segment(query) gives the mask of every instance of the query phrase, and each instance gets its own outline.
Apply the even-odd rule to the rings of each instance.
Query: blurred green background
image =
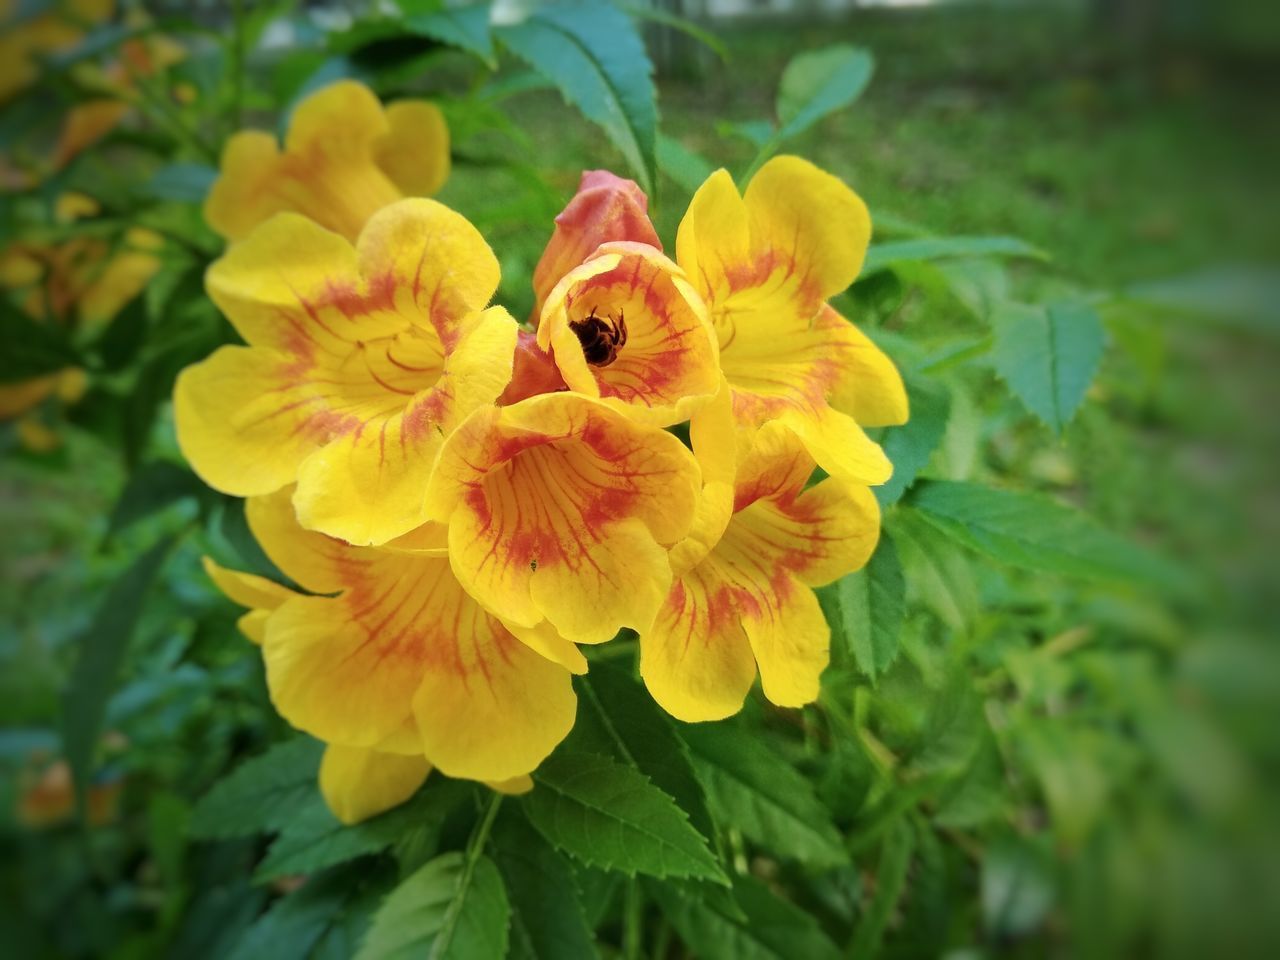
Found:
[[[1048,264],[1010,262],[1008,284],[1030,300],[1061,290],[1099,298],[1110,341],[1105,363],[1084,407],[1060,439],[1026,415],[987,369],[956,364],[951,426],[932,473],[1051,492],[1178,563],[1186,588],[1155,595],[978,568],[952,590],[973,592],[973,613],[947,642],[919,615],[902,661],[868,695],[870,724],[891,748],[897,732],[918,726],[933,672],[960,658],[981,697],[999,789],[1013,798],[1000,822],[955,808],[938,829],[962,851],[936,876],[917,864],[908,885],[941,875],[947,896],[907,899],[889,921],[886,956],[1276,956],[1280,667],[1277,632],[1280,430],[1279,131],[1274,28],[1258,5],[1026,4],[929,6],[706,22],[723,51],[650,26],[664,133],[714,161],[740,170],[755,153],[752,124],[771,112],[779,75],[795,53],[843,41],[871,49],[878,65],[871,85],[853,109],[825,120],[790,148],[843,177],[863,195],[885,234],[1013,234],[1052,254]],[[230,880],[251,849],[193,847],[181,828],[191,802],[239,756],[281,736],[283,724],[269,708],[256,655],[234,632],[234,611],[217,596],[197,566],[201,550],[232,555],[246,535],[234,508],[215,504],[212,524],[171,559],[110,704],[102,780],[122,788],[120,829],[97,832],[87,874],[83,839],[69,824],[36,831],[14,823],[31,758],[55,756],[67,674],[100,592],[155,534],[195,515],[191,501],[108,539],[126,473],[116,453],[90,432],[69,430],[55,454],[30,455],[8,427],[0,436],[0,615],[0,925],[17,936],[17,955],[155,953],[161,926],[171,956],[219,955],[215,933],[247,924],[259,907]],[[544,178],[533,182],[492,162],[511,143],[453,113],[457,166],[441,197],[478,223],[504,262],[502,297],[518,317],[528,313],[530,271],[582,168],[622,166],[605,139],[547,89],[528,89],[504,103]],[[856,288],[842,306],[878,317],[877,336],[906,366],[980,330],[960,298],[920,277],[913,283]],[[652,202],[660,233],[670,247],[688,194],[665,178]],[[150,440],[153,459],[177,456],[164,415]],[[937,604],[936,585],[915,583],[920,609]],[[975,788],[963,800],[976,810],[986,801]],[[851,836],[868,824],[849,811]]]

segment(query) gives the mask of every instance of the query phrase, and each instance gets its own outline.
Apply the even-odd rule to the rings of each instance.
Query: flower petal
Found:
[[[651,629],[640,635],[640,672],[649,692],[664,710],[684,722],[719,720],[738,712],[757,675],[754,656],[730,596],[711,565],[703,564],[677,578]]]
[[[273,351],[225,345],[207,359],[183,370],[177,379],[174,394],[174,413],[180,449],[197,474],[210,486],[225,493],[246,496],[268,493],[294,481],[299,465],[328,438],[328,421],[311,413],[316,407],[296,378],[296,366],[287,355]]]
[[[355,824],[399,805],[411,797],[426,780],[432,768],[422,756],[403,756],[364,749],[331,744],[326,747],[320,766],[319,781],[321,791],[329,810],[345,825]]]
[[[303,529],[298,522],[292,501],[293,489],[285,487],[267,496],[257,496],[247,499],[245,506],[246,519],[251,532],[270,560],[287,576],[310,592],[321,594],[336,593],[349,586],[349,576],[366,566],[365,555],[360,549],[319,533]]]
[[[603,170],[583,172],[577,194],[555,219],[555,231],[534,271],[533,284],[535,293],[534,322],[540,316],[544,303],[552,290],[567,273],[584,262],[603,243],[614,241],[635,241],[661,250],[661,243],[647,214],[647,198],[636,183]]]
[[[451,644],[438,637],[422,684],[412,703],[426,755],[447,775],[487,781],[502,781],[531,772],[571,730],[577,710],[569,672],[539,655],[502,628],[499,622],[479,608],[448,574],[454,588],[454,619],[444,621],[456,631],[456,639]],[[447,573],[447,563],[438,560]]]
[[[813,459],[828,473],[853,486],[883,484],[890,478],[894,467],[879,445],[870,439],[851,417],[825,406],[807,415],[789,410],[781,419],[798,436]]]
[[[585,263],[571,271],[554,287],[543,309],[538,330],[538,345],[551,351],[568,387],[596,398],[643,422],[666,426],[688,419],[692,411],[715,395],[719,385],[718,348],[703,304],[677,266],[655,248],[641,243],[606,243]],[[603,344],[607,354],[603,361],[595,356]]]
[[[649,623],[670,586],[670,570],[664,547],[686,536],[694,514],[698,476],[696,462],[675,436],[632,422],[601,403],[574,393],[538,395],[509,407],[478,411],[446,441],[428,488],[428,515],[450,525],[450,556],[459,579],[480,603],[513,624],[531,628],[548,619],[564,638],[577,643],[603,642],[625,626]]]
[[[404,410],[364,429],[354,431],[316,451],[300,466],[294,502],[302,524],[356,544],[380,544],[411,531],[425,523],[425,479],[444,439],[470,410],[495,401],[510,379],[517,330],[513,319],[501,307],[488,310],[460,337],[434,386],[415,395]]]
[[[309,96],[296,106],[282,152],[270,135],[249,130],[232,137],[224,150],[220,174],[205,204],[205,217],[213,229],[231,240],[241,240],[270,216],[286,210],[301,213],[322,226],[353,240],[373,213],[400,198],[402,194],[375,161],[375,150],[392,130],[378,100],[366,87],[353,81],[339,81]]]
[[[206,555],[201,561],[206,574],[225,595],[235,603],[253,610],[274,610],[287,600],[297,595],[294,591],[261,576],[222,567]]]
[[[398,189],[408,196],[431,196],[438,192],[447,180],[450,170],[450,143],[448,129],[443,115],[437,105],[423,101],[400,101],[386,106],[385,115],[389,129],[374,143],[375,162]]]
[[[869,337],[830,306],[825,306],[814,324],[816,331],[826,334],[826,341],[836,361],[836,375],[828,390],[828,398],[832,407],[851,416],[860,426],[869,427],[898,425],[906,422],[909,414],[908,401],[902,378],[895,364]]]

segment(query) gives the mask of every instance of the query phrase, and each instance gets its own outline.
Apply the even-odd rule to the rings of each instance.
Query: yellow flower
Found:
[[[716,393],[719,381],[717,342],[703,302],[677,265],[665,257],[646,212],[647,200],[636,184],[603,170],[585,173],[578,193],[557,218],[555,231],[534,273],[534,285],[538,302],[537,349],[552,359],[569,389],[601,400],[631,417],[660,427],[682,422]],[[537,366],[520,365],[515,379],[523,381]]]
[[[133,227],[117,245],[99,236],[79,236],[57,243],[28,240],[17,241],[0,252],[0,288],[16,293],[23,311],[34,320],[89,331],[106,326],[127,303],[137,297],[161,267],[158,252],[164,241],[152,231]],[[67,405],[77,402],[86,390],[87,380],[83,370],[68,368],[51,374],[0,386],[0,419],[13,419],[54,395]],[[83,194],[67,193],[58,198],[56,219],[61,223],[70,223],[98,213],[97,202]],[[49,449],[48,437],[37,440],[32,422],[29,446]]]
[[[287,721],[331,745],[321,772],[321,787],[338,817],[351,821],[395,805],[413,792],[433,767],[449,776],[482,781],[507,790],[516,789],[572,728],[576,707],[570,671],[531,650],[469,596],[451,572],[449,560],[434,549],[356,547],[298,526],[287,488],[269,496],[251,498],[246,509],[251,530],[274,564],[312,595],[296,594],[264,578],[222,569],[206,560],[211,577],[233,600],[252,609],[240,625],[261,644],[272,701]]]
[[[735,453],[724,441],[729,415],[727,403],[718,423],[715,409],[693,421],[693,438],[707,478],[696,533],[671,552],[676,577],[652,628],[640,633],[641,674],[654,699],[675,717],[688,722],[721,719],[738,711],[759,670],[765,697],[781,706],[798,707],[816,699],[821,674],[827,664],[830,632],[812,589],[862,567],[871,555],[879,536],[879,505],[866,486],[851,487],[832,477],[806,488],[815,461],[782,422],[768,423],[755,434],[753,446],[737,470],[731,495],[726,498],[724,478]]]
[[[849,286],[859,273],[870,235],[870,220],[864,203],[843,182],[796,157],[777,157],[764,165],[741,196],[726,170],[716,171],[695,194],[677,233],[677,260],[707,304],[719,340],[721,367],[730,385],[735,418],[748,432],[776,419],[793,432],[824,471],[851,484],[880,484],[890,477],[891,465],[879,447],[860,428],[905,422],[907,412],[906,392],[893,364],[866,338],[824,303]]]
[[[463,217],[431,199],[400,200],[373,217],[355,245],[295,213],[278,214],[214,264],[206,276],[207,291],[249,345],[224,347],[180,375],[174,393],[179,445],[197,473],[213,488],[242,497],[269,493],[297,481],[295,504],[304,525],[357,544],[381,544],[424,523],[423,489],[434,455],[454,426],[475,408],[492,405],[510,379],[517,325],[502,308],[484,309],[498,284],[499,264],[479,233]]]
[[[699,479],[698,467],[689,451],[672,434],[631,421],[600,401],[565,392],[534,396],[508,407],[479,409],[446,440],[427,489],[429,517],[448,524],[448,552],[456,577],[483,607],[501,616],[521,638],[563,661],[539,635],[546,630],[575,643],[597,643],[610,639],[621,627],[648,628],[672,581],[667,549],[687,534],[694,515]]]
[[[20,0],[0,0],[0,104],[37,80],[40,71],[39,58],[70,49],[84,39],[87,29],[110,18],[115,6],[113,0],[70,0],[34,6],[50,8],[30,16],[22,17]]]
[[[272,215],[286,211],[298,213],[354,241],[373,213],[403,197],[435,194],[450,172],[448,132],[438,107],[423,101],[402,101],[383,108],[372,91],[355,81],[341,81],[314,93],[299,104],[293,114],[282,151],[274,135],[260,131],[241,131],[227,142],[222,156],[221,174],[209,193],[204,210],[208,225],[231,242],[241,240]]]

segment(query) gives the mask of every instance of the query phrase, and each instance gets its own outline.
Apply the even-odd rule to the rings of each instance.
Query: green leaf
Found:
[[[554,83],[568,102],[577,107],[587,119],[601,126],[612,143],[620,150],[644,190],[651,193],[656,177],[657,109],[650,62],[632,20],[608,3],[576,3],[539,8],[522,23],[497,28],[498,39],[512,52]]]
[[[659,168],[689,194],[693,194],[715,170],[714,166],[702,156],[687,148],[677,140],[659,132],[657,140],[656,158]]]
[[[356,960],[394,960],[398,958],[429,958],[433,960],[475,960],[504,957],[507,951],[510,910],[500,874],[494,864],[482,855],[469,864],[460,852],[442,854],[416,871],[391,892],[378,912]]]
[[[714,836],[712,822],[701,785],[695,773],[685,744],[677,735],[671,720],[629,670],[612,663],[593,663],[589,674],[578,679],[581,708],[567,747],[573,750],[610,756],[634,766],[656,786],[675,800],[695,828],[710,840]]]
[[[231,954],[230,960],[256,960],[267,957],[306,957],[332,930],[346,922],[353,905],[367,891],[368,883],[362,883],[366,871],[332,870],[308,878],[302,886],[279,900],[246,931]]]
[[[1180,573],[1165,561],[1095,523],[1091,518],[1042,494],[1000,490],[968,483],[930,480],[918,483],[908,499],[917,512],[953,540],[1001,562],[1028,569],[1104,580],[1137,581],[1169,585],[1180,579]]]
[[[951,408],[951,395],[949,389],[939,381],[908,378],[906,384],[909,402],[909,419],[905,424],[887,429],[881,441],[882,447],[893,465],[893,474],[888,482],[872,489],[882,507],[887,507],[897,502],[925,468],[945,435]]]
[[[929,609],[945,624],[960,633],[967,632],[975,619],[978,607],[978,591],[969,558],[927,520],[913,510],[901,506],[889,520],[889,528],[904,568],[908,599],[920,603]]]
[[[727,882],[706,841],[688,821],[686,815],[671,798],[636,770],[607,758],[587,753],[560,752],[547,759],[535,774],[536,788],[525,800],[529,820],[552,844],[587,864],[632,875],[640,873],[658,877],[696,877],[723,883]]]
[[[464,781],[442,780],[431,784],[410,801],[376,817],[351,826],[342,825],[317,795],[303,807],[296,810],[256,871],[255,880],[262,881],[285,875],[308,873],[388,848],[416,827],[426,825],[438,833],[447,815],[470,794],[471,787]],[[427,838],[434,845],[434,838]]]
[[[777,114],[781,125],[774,139],[780,143],[797,136],[825,117],[852,104],[862,93],[870,81],[874,68],[873,56],[867,50],[841,44],[797,55],[789,62],[782,75],[777,100]]]
[[[113,537],[133,524],[181,500],[189,498],[201,499],[206,496],[207,489],[191,470],[169,461],[157,461],[142,466],[130,476],[110,515],[107,537]]]
[[[1173,315],[1191,315],[1213,323],[1261,334],[1274,339],[1280,336],[1280,269],[1258,264],[1220,264],[1182,275],[1133,285],[1125,291],[1125,298],[1133,302],[1156,307]]]
[[[915,835],[909,823],[904,819],[899,819],[890,829],[883,844],[875,875],[875,895],[859,921],[848,955],[855,960],[869,960],[879,952],[886,926],[906,887],[907,873],[914,847]]]
[[[691,953],[709,960],[789,960],[802,957],[808,960],[835,960],[840,954],[812,916],[772,893],[767,886],[750,876],[740,876],[734,879],[733,893],[740,910],[729,914],[714,903],[685,896],[665,885],[651,884],[646,886]]]
[[[490,28],[490,4],[486,2],[459,7],[447,7],[437,11],[408,15],[403,19],[403,26],[408,32],[423,35],[474,54],[490,67],[497,67]]]
[[[491,840],[494,858],[505,884],[511,907],[511,946],[508,956],[514,960],[558,960],[562,958],[589,960],[597,956],[593,933],[587,923],[571,864],[542,838],[515,809],[509,807],[503,811],[494,827]]]
[[[1003,834],[992,841],[984,852],[981,869],[981,900],[985,927],[992,937],[1000,939],[1027,935],[1038,927],[1053,904],[1055,893],[1052,858],[1042,846],[1012,834]]]
[[[1014,258],[1049,259],[1046,253],[1018,238],[1009,236],[952,236],[919,238],[870,245],[860,275],[865,277],[877,271],[886,269],[897,263],[911,261],[928,261],[955,258],[1000,256]]]
[[[274,746],[263,754],[243,763],[229,776],[220,781],[197,803],[192,815],[190,830],[194,837],[210,839],[244,836],[285,828],[315,798],[318,769],[323,747],[320,743],[308,737],[299,737]]]
[[[198,204],[203,202],[218,175],[218,170],[211,166],[195,163],[175,163],[163,167],[156,171],[142,188],[142,195],[153,199]]]
[[[845,864],[849,861],[839,834],[809,782],[759,739],[730,724],[684,726],[680,732],[689,746],[716,823],[731,826],[776,855],[821,868]]]
[[[22,313],[7,300],[0,297],[0,384],[14,383],[50,374],[81,363],[76,352],[61,329],[51,324],[38,323]]]
[[[78,653],[62,698],[62,734],[65,754],[74,777],[78,810],[82,810],[109,697],[113,690],[130,641],[145,607],[145,599],[174,541],[174,537],[165,537],[136,559],[130,567],[111,587],[96,609],[89,627],[77,640]]]
[[[904,618],[905,586],[901,564],[892,540],[883,535],[875,552],[864,568],[843,578],[836,585],[835,592],[839,617],[833,628],[843,639],[861,671],[875,681],[896,658]]]
[[[1073,417],[1097,371],[1104,351],[1105,336],[1100,319],[1091,306],[1076,302],[1055,302],[1046,306],[1006,303],[999,305],[990,316],[995,336],[992,361],[997,372],[1026,407],[1059,434]]]

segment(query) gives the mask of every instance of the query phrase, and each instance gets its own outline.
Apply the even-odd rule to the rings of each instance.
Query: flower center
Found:
[[[603,367],[613,363],[617,356],[617,351],[627,342],[627,330],[623,311],[619,309],[616,320],[610,314],[603,317],[597,316],[597,308],[593,307],[586,317],[569,322],[570,328],[578,337],[587,363],[593,366]]]

